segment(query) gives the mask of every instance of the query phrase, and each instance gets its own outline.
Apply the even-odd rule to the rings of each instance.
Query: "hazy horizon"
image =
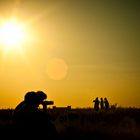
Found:
[[[10,44],[16,42],[10,41],[5,44],[0,43],[0,108],[13,108],[24,98],[24,94],[29,91],[43,90],[48,96],[48,100],[53,100],[55,106],[87,107],[93,107],[93,100],[97,97],[107,97],[111,105],[117,103],[118,106],[129,107],[140,107],[140,42],[139,38],[140,34],[140,1],[136,0],[69,0],[38,0],[0,0],[0,27],[12,18],[19,24],[23,25],[26,33],[22,44],[21,42],[16,46]],[[0,33],[2,39],[4,35]],[[15,35],[13,30],[13,34],[10,38]]]

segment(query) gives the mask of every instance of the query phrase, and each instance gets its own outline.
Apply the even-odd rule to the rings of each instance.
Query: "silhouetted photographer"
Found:
[[[57,138],[57,131],[53,122],[52,121],[50,116],[47,111],[47,107],[48,105],[52,105],[55,103],[52,101],[47,101],[47,96],[44,92],[40,91],[34,92],[35,91],[30,91],[25,94],[24,99],[21,103],[18,104],[13,113],[12,120],[12,122],[14,133],[13,133],[16,139],[17,137],[17,136],[21,135],[25,138],[28,139],[33,138],[37,138],[41,139],[46,137],[46,139],[50,138],[53,139]],[[38,108],[40,104],[43,106],[43,111]]]

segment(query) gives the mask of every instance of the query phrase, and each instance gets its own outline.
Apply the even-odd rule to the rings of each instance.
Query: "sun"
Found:
[[[16,49],[21,46],[25,39],[25,34],[24,27],[19,23],[15,21],[6,21],[8,22],[3,22],[5,23],[1,24],[0,29],[0,43],[3,47],[4,46],[5,49],[13,49],[17,48]]]

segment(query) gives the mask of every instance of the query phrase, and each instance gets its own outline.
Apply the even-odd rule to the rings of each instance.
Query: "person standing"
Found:
[[[103,110],[104,108],[104,102],[102,96],[100,99],[100,109]]]
[[[105,96],[104,100],[105,108],[107,111],[109,108],[109,103],[107,98]]]
[[[97,96],[95,100],[93,100],[94,104],[94,108],[97,112],[99,109],[99,100]]]

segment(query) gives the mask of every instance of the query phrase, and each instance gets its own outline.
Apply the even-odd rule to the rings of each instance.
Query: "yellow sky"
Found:
[[[0,0],[0,25],[12,19],[16,19],[17,23],[23,25],[26,33],[25,38],[27,39],[13,48],[14,44],[10,49],[6,49],[6,45],[0,43],[0,108],[14,107],[23,99],[26,92],[32,90],[42,90],[48,94],[48,100],[54,100],[55,106],[66,106],[70,105],[73,107],[92,107],[93,105],[92,100],[97,97],[107,97],[112,105],[116,103],[120,106],[133,106],[140,107],[139,98],[140,100],[140,63],[139,65],[140,57],[140,47],[139,37],[140,33],[139,24],[140,23],[139,16],[139,2],[130,0],[126,3],[119,0],[116,2],[100,1],[96,0],[92,1],[88,0],[87,1],[81,0],[82,1],[53,0],[55,1],[45,0],[36,1],[32,0],[10,0]]]

